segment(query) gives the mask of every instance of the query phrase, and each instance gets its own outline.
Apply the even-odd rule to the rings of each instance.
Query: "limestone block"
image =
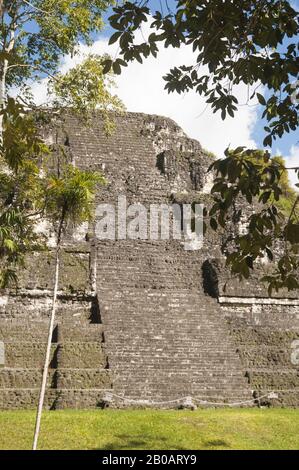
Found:
[[[0,367],[3,367],[5,364],[5,349],[4,342],[2,341],[0,341]]]

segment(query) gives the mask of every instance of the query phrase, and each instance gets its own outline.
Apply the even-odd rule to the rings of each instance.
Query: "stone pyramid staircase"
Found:
[[[255,313],[255,320],[248,314],[246,320],[232,315],[229,321],[233,339],[238,348],[239,355],[251,387],[255,390],[255,395],[262,398],[258,401],[262,405],[298,407],[299,399],[299,367],[298,363],[299,337],[299,320],[298,313],[285,313],[278,318],[274,318],[270,315]]]
[[[125,242],[99,244],[97,269],[98,283],[98,296],[104,327],[109,366],[113,375],[113,394],[137,401],[133,405],[145,400],[150,404],[159,404],[167,406],[166,402],[189,396],[198,397],[205,401],[225,403],[251,401],[252,394],[228,327],[216,300],[206,296],[202,289],[201,264],[197,252],[184,252],[178,242]],[[119,407],[123,401],[114,396]]]
[[[51,359],[45,402],[45,407],[49,409],[68,408],[94,408],[101,405],[102,401],[103,391],[111,387],[109,372],[106,368],[107,360],[103,343],[103,329],[101,324],[91,323],[86,317],[74,320],[69,313],[68,317],[58,319],[53,333]],[[4,344],[4,362],[0,368],[0,409],[33,409],[37,404],[45,352],[48,327],[48,320],[45,314],[45,318],[37,320],[31,319],[0,319],[0,339]]]

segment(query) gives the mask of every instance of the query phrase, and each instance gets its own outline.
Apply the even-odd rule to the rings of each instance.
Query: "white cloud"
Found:
[[[33,83],[30,87],[33,94],[35,103],[39,105],[41,105],[47,103],[48,99],[47,94],[48,78],[45,78],[38,82]]]
[[[193,91],[181,96],[176,93],[168,94],[164,88],[165,82],[161,79],[174,65],[191,64],[194,58],[191,48],[183,47],[179,50],[175,49],[163,49],[158,58],[147,59],[144,64],[132,63],[118,80],[119,89],[118,94],[130,111],[139,111],[156,114],[161,114],[172,118],[180,125],[189,136],[199,140],[204,147],[220,156],[229,145],[233,147],[240,145],[255,147],[255,143],[251,137],[252,130],[257,118],[255,108],[242,107],[235,119],[228,118],[223,122],[219,113],[213,114],[210,107],[206,108],[205,100]],[[241,103],[247,95],[247,88],[241,85],[237,91],[237,95]]]
[[[289,168],[299,167],[299,146],[293,145],[290,150],[290,155],[286,157],[285,158],[286,162],[286,166]],[[295,171],[290,169],[289,174],[290,180],[292,184],[293,185],[294,185],[299,182],[298,177]]]
[[[235,147],[241,145],[255,148],[256,145],[252,137],[253,128],[257,120],[256,107],[242,106],[234,119],[229,117],[223,122],[219,114],[213,114],[210,107],[206,108],[205,100],[193,91],[183,96],[175,93],[169,95],[164,88],[165,83],[162,77],[175,65],[192,64],[194,60],[194,55],[190,47],[184,46],[179,49],[162,49],[157,59],[149,58],[142,65],[136,62],[130,63],[128,67],[124,69],[122,75],[116,78],[118,96],[122,99],[128,111],[140,112],[163,115],[171,118],[177,122],[189,136],[198,140],[203,147],[221,156],[228,146]],[[104,54],[108,52],[113,58],[117,51],[117,46],[108,46],[107,39],[102,39],[95,42],[91,47],[81,45],[79,54],[73,58],[65,57],[61,66],[61,71],[65,72],[70,68],[82,61],[84,56],[90,53]],[[45,98],[46,79],[40,84],[34,85],[34,94],[38,102],[43,102]],[[247,98],[247,87],[241,84],[236,90],[236,94],[242,104]],[[147,34],[143,30],[143,36]]]

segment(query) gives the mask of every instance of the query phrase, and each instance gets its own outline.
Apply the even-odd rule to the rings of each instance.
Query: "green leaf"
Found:
[[[210,225],[213,230],[216,231],[218,227],[217,221],[213,218],[211,218],[210,221]]]
[[[290,243],[295,244],[299,243],[299,224],[295,224],[289,223],[286,227],[286,238]]]
[[[110,59],[103,61],[103,74],[107,74],[111,69],[113,61]]]
[[[9,251],[13,252],[15,249],[15,245],[14,241],[9,239],[5,239],[3,245],[4,243],[4,245]]]
[[[262,95],[258,93],[256,93],[256,95],[260,104],[264,106],[266,106],[266,101],[263,95]]]
[[[120,63],[116,60],[113,64],[113,71],[116,75],[120,75],[121,73],[121,68]]]
[[[116,32],[110,37],[109,42],[108,44],[111,45],[115,43],[120,37],[123,34],[122,31],[118,31]]]
[[[271,147],[272,145],[272,137],[273,136],[270,135],[266,136],[266,137],[263,142],[263,144],[266,148],[268,146]]]

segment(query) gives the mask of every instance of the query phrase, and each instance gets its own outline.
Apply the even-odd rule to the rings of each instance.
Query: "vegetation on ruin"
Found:
[[[130,62],[136,60],[141,63],[150,56],[157,57],[160,48],[188,46],[193,48],[195,62],[173,67],[164,78],[167,92],[186,93],[192,89],[205,98],[207,104],[224,119],[237,116],[239,106],[260,104],[265,132],[263,155],[264,162],[257,161],[260,151],[244,148],[241,141],[239,149],[227,149],[223,160],[219,160],[212,164],[210,170],[216,173],[215,182],[212,192],[214,199],[212,209],[205,212],[213,229],[224,228],[231,216],[241,218],[243,213],[242,208],[235,209],[234,201],[241,196],[250,205],[259,197],[260,207],[248,222],[248,233],[241,237],[237,235],[230,240],[231,250],[222,249],[232,272],[240,278],[248,278],[255,265],[266,255],[274,265],[274,271],[263,280],[269,285],[269,292],[285,287],[289,290],[298,289],[298,267],[299,227],[298,212],[299,198],[292,194],[288,201],[284,192],[285,165],[269,155],[268,150],[275,140],[287,133],[297,131],[299,124],[299,112],[298,85],[299,65],[298,56],[299,14],[292,2],[285,0],[245,0],[234,2],[223,0],[178,0],[171,9],[168,4],[158,6],[156,11],[150,10],[148,1],[140,2],[134,0],[116,6],[109,20],[114,31],[110,39],[111,44],[119,42],[119,58],[106,61],[105,72],[112,68],[117,74]],[[236,96],[237,86],[242,83],[247,86],[247,93],[242,104]],[[135,34],[145,25],[150,25],[151,33],[138,42]],[[288,213],[287,217],[281,217],[279,208]],[[281,250],[280,255],[274,255],[278,243]]]
[[[266,450],[296,450],[298,446],[299,422],[299,410],[283,409],[220,409],[214,410],[180,411],[126,410],[83,411],[69,410],[44,413],[44,420],[40,438],[40,449],[110,450],[129,450],[136,449],[151,450],[155,449],[164,450],[251,450],[255,449]],[[8,411],[0,413],[0,426],[1,430],[0,449],[30,449],[34,425],[34,411]]]
[[[97,184],[104,184],[105,180],[103,176],[96,172],[86,171],[80,170],[72,165],[65,165],[62,169],[45,179],[44,203],[44,217],[52,222],[56,233],[55,266],[55,273],[53,295],[46,354],[43,370],[43,375],[40,393],[33,447],[34,451],[37,448],[41,419],[50,363],[50,357],[53,331],[55,324],[55,319],[57,304],[57,295],[59,286],[61,254],[61,247],[65,231],[70,224],[73,229],[84,222],[92,220],[93,214],[95,193]]]
[[[78,117],[85,125],[89,123],[91,124],[92,112],[99,108],[104,124],[104,128],[107,135],[111,135],[115,127],[114,121],[111,115],[111,109],[115,112],[123,112],[124,108],[123,104],[119,98],[110,91],[114,87],[113,74],[103,74],[103,64],[105,60],[105,56],[89,55],[83,62],[64,74],[56,74],[54,78],[49,80],[49,90],[50,94],[53,98],[52,104],[55,109],[60,108],[71,108]]]
[[[271,296],[273,289],[277,292],[284,287],[291,291],[299,288],[298,277],[299,264],[298,260],[299,246],[299,219],[298,209],[299,195],[290,188],[284,163],[282,159],[278,157],[270,158],[270,153],[257,150],[246,150],[242,147],[234,150],[226,150],[224,159],[215,161],[210,167],[216,174],[212,190],[213,202],[211,209],[205,211],[212,229],[217,230],[219,226],[223,229],[228,226],[232,218],[237,223],[241,221],[243,213],[242,205],[237,203],[240,196],[250,205],[255,204],[254,208],[246,218],[246,224],[247,228],[244,234],[237,231],[225,233],[225,240],[223,244],[223,251],[226,257],[226,263],[230,268],[233,274],[241,279],[250,277],[250,271],[260,259],[266,256],[275,266],[272,272],[263,277],[262,281],[268,284],[268,291]],[[286,214],[285,200],[288,196],[290,208]]]
[[[43,180],[40,175],[38,162],[41,157],[48,154],[49,149],[37,135],[33,116],[28,113],[21,104],[17,104],[12,98],[8,98],[3,113],[3,126],[2,139],[0,143],[0,288],[4,287],[17,281],[16,274],[17,267],[24,266],[25,254],[34,249],[40,249],[44,241],[34,230],[34,225],[38,217],[43,210],[42,203],[44,192]]]
[[[212,152],[204,148],[203,147],[202,151],[204,155],[210,157],[211,159],[215,159],[217,158],[215,154]]]
[[[63,117],[66,107],[81,115],[85,121],[87,115],[97,109],[102,110],[107,133],[112,131],[108,111],[122,109],[121,103],[109,90],[112,84],[110,75],[103,75],[103,57],[94,55],[87,57],[83,62],[63,75],[58,72],[62,57],[79,54],[80,44],[91,45],[93,35],[103,28],[102,13],[113,3],[109,0],[87,0],[57,2],[53,0],[10,1],[0,0],[0,209],[0,288],[6,287],[17,280],[16,270],[19,265],[24,263],[25,254],[36,249],[39,240],[36,231],[37,216],[50,220],[56,233],[55,278],[47,348],[34,439],[34,449],[37,444],[46,383],[59,282],[60,247],[64,232],[69,222],[75,225],[90,219],[96,183],[103,183],[103,178],[95,173],[82,171],[69,165],[62,169],[57,167],[55,174],[49,174],[47,165],[42,164],[46,155],[53,150],[60,152],[62,148],[51,148],[42,143],[35,120],[38,113],[40,119],[44,112],[43,107],[49,103],[46,116],[54,116],[59,126],[63,128]],[[40,80],[47,80],[50,100],[41,107],[35,104],[31,88],[32,84]]]
[[[107,134],[113,130],[113,121],[107,111],[112,110],[119,111],[124,108],[118,98],[111,93],[112,74],[103,75],[103,57],[95,55],[85,57],[84,61],[64,74],[58,73],[63,58],[68,55],[73,57],[80,53],[79,44],[91,45],[92,35],[100,31],[103,26],[102,13],[114,2],[107,0],[92,1],[80,0],[74,5],[72,1],[57,2],[53,0],[10,1],[0,0],[0,196],[0,288],[10,284],[15,284],[17,280],[17,268],[24,265],[25,254],[40,247],[45,240],[38,238],[34,230],[37,220],[36,216],[43,217],[48,206],[47,178],[39,171],[46,157],[54,149],[42,142],[38,130],[45,107],[47,107],[47,122],[51,115],[58,126],[63,129],[63,119],[65,107],[69,107],[87,122],[87,117],[96,109],[102,111]],[[49,91],[47,102],[37,105],[34,101],[31,86],[41,80],[47,81]],[[39,124],[34,120],[37,115],[39,119]]]

